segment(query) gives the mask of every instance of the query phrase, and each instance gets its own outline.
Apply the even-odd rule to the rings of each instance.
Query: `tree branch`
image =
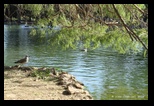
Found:
[[[134,32],[132,29],[127,26],[122,18],[119,13],[114,4],[112,4],[113,7],[117,15],[121,21],[126,30],[129,34],[132,40],[131,34],[137,41],[138,38],[139,41],[147,51],[148,49],[146,46],[141,40]]]
[[[132,4],[143,14],[144,14],[144,11],[139,8],[136,4]]]

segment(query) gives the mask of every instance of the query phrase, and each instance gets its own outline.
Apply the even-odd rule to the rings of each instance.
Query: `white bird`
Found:
[[[25,26],[25,27],[29,27],[26,21]]]
[[[83,51],[87,52],[87,48],[85,48],[83,49],[80,50]]]

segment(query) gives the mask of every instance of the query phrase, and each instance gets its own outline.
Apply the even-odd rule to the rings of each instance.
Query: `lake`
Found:
[[[144,58],[140,55],[130,54],[125,55],[119,54],[111,49],[106,49],[102,47],[94,50],[88,50],[87,52],[81,51],[78,49],[73,49],[63,50],[51,48],[49,49],[46,44],[39,44],[30,39],[29,33],[32,27],[24,27],[24,25],[4,25],[4,65],[10,66],[15,65],[14,62],[19,59],[24,57],[26,55],[30,56],[30,61],[24,66],[30,66],[43,67],[41,66],[50,67],[54,67],[66,71],[76,77],[76,79],[84,84],[86,88],[96,100],[148,100],[148,58]]]

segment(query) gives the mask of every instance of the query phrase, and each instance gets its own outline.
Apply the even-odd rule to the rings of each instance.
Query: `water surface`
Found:
[[[40,67],[44,66],[49,67],[56,67],[68,72],[73,75],[81,82],[85,85],[87,90],[91,93],[94,98],[100,100],[100,99],[104,100],[125,99],[130,99],[134,100],[139,99],[148,99],[148,59],[138,55],[128,54],[130,55],[122,55],[110,49],[106,49],[102,47],[95,50],[88,50],[88,52],[83,52],[79,50],[75,50],[69,49],[65,51],[46,47],[46,44],[39,45],[35,42],[31,40],[29,34],[31,27],[24,27],[24,25],[4,25],[4,65],[15,65],[14,62],[19,59],[27,55],[31,56],[29,63],[26,64],[26,66],[35,66]]]

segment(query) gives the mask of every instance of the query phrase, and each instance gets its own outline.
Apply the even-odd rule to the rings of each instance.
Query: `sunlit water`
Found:
[[[94,98],[100,100],[100,99],[104,100],[123,99],[148,99],[148,59],[143,57],[139,55],[122,55],[115,52],[110,49],[105,49],[101,47],[95,50],[88,50],[88,52],[83,52],[79,50],[74,50],[70,49],[65,51],[61,50],[57,50],[49,49],[44,45],[38,45],[30,40],[28,35],[31,28],[29,27],[24,27],[24,25],[17,26],[15,25],[4,25],[4,64],[9,66],[15,65],[14,62],[19,59],[27,55],[31,56],[29,63],[26,64],[26,66],[35,66],[39,67],[44,66],[60,68],[61,69],[68,72],[73,75],[81,82],[85,85],[87,90],[91,93]]]

